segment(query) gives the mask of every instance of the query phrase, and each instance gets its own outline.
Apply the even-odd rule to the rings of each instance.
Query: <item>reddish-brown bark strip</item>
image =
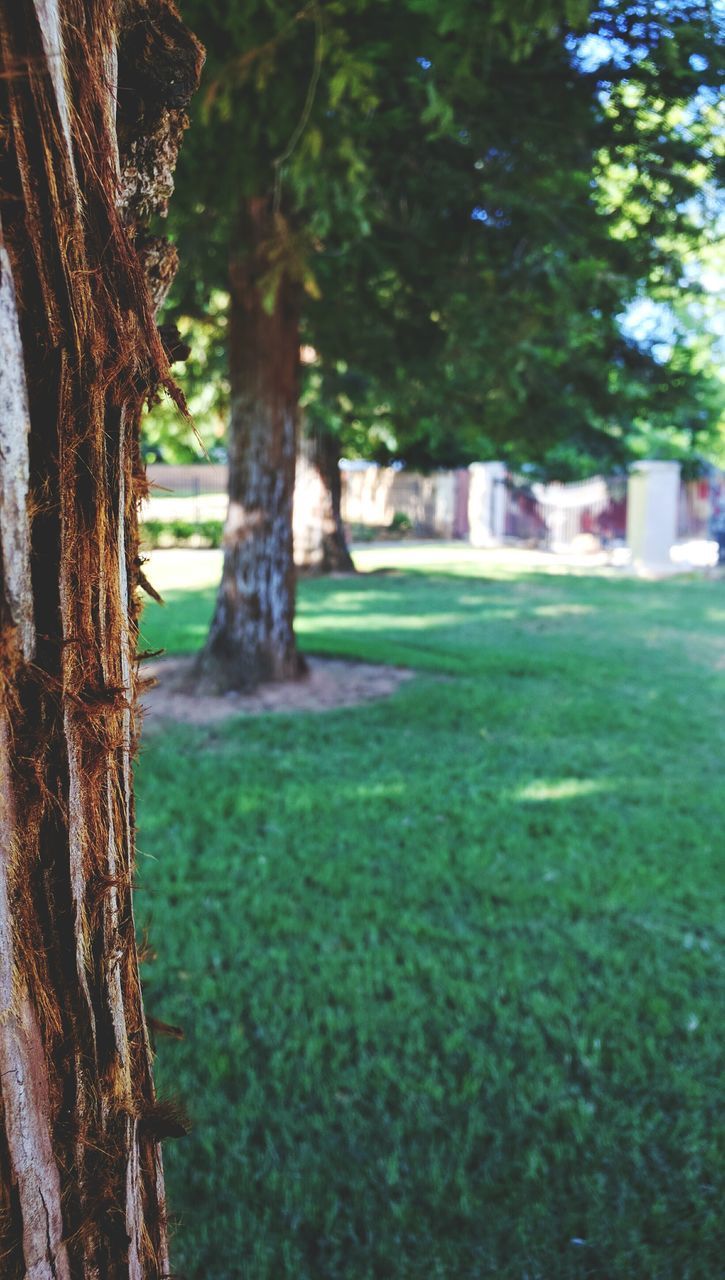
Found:
[[[131,763],[134,746],[137,543],[136,506],[142,484],[137,432],[143,402],[161,382],[170,386],[168,360],[155,325],[155,308],[173,273],[175,254],[156,237],[150,251],[141,227],[151,213],[165,208],[184,119],[183,108],[198,79],[202,53],[167,0],[0,0],[0,114],[5,125],[0,144],[0,336],[4,340],[0,386],[0,647],[0,1273],[39,1280],[143,1280],[168,1273],[165,1214],[150,1054],[140,991],[131,895],[135,847]]]

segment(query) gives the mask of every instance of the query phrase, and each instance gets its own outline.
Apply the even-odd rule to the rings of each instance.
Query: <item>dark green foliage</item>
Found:
[[[721,73],[715,30],[699,4],[654,17],[644,36],[638,6],[616,4],[590,13],[589,33],[626,33],[615,62],[587,72],[572,53],[577,43],[556,29],[519,60],[493,57],[476,89],[448,72],[437,53],[424,76],[443,82],[458,127],[434,130],[403,106],[405,146],[395,146],[387,114],[373,119],[381,194],[372,233],[339,263],[321,255],[322,300],[311,303],[311,332],[321,351],[320,368],[309,373],[308,415],[340,431],[345,449],[386,460],[392,455],[417,466],[458,465],[486,456],[547,463],[550,474],[567,475],[561,446],[587,471],[623,465],[638,452],[639,438],[650,425],[682,428],[687,443],[716,423],[723,404],[722,387],[693,371],[700,366],[686,334],[678,333],[669,360],[659,358],[655,344],[625,336],[620,321],[630,299],[647,295],[668,306],[684,292],[684,263],[716,229],[701,227],[721,164],[711,95],[705,90],[685,109],[698,84],[687,60],[694,39],[712,58],[705,76],[714,84]],[[356,337],[363,314],[370,319]]]
[[[221,547],[224,522],[220,519],[209,519],[198,521],[191,521],[176,519],[168,521],[154,518],[144,520],[140,528],[141,544],[144,548],[193,545],[215,548]]]
[[[207,730],[177,729],[148,738],[140,772],[141,913],[164,943],[146,975],[151,1011],[187,1030],[184,1044],[159,1043],[158,1078],[190,1102],[194,1131],[166,1155],[171,1202],[179,1214],[175,1265],[191,1280],[483,1280],[713,1280],[722,1260],[722,950],[723,752],[722,581],[687,580],[652,585],[581,575],[483,574],[475,553],[412,549],[361,552],[359,565],[391,565],[393,572],[302,584],[299,627],[303,647],[420,667],[421,674],[389,701],[335,713],[236,720]],[[192,650],[213,599],[178,591],[144,616],[145,637]]]
[[[390,527],[392,531],[399,532],[408,532],[412,527],[412,522],[409,516],[404,512],[396,511],[393,516]]]
[[[560,446],[584,459],[589,470],[625,464],[643,431],[678,426],[686,439],[706,435],[722,408],[722,390],[702,373],[683,330],[668,361],[655,358],[650,342],[624,337],[619,320],[629,301],[645,294],[668,306],[683,293],[683,262],[707,237],[723,156],[713,102],[723,72],[717,12],[696,0],[653,8],[645,22],[637,2],[480,5],[469,0],[405,0],[394,7],[379,0],[304,5],[265,2],[242,6],[187,0],[185,11],[210,48],[206,77],[182,160],[171,224],[183,254],[174,311],[205,318],[206,371],[191,362],[189,387],[210,376],[219,388],[215,413],[226,406],[219,342],[209,342],[209,303],[222,324],[218,290],[226,288],[229,254],[239,252],[240,198],[273,192],[278,208],[271,266],[259,286],[271,298],[283,272],[303,291],[302,336],[319,354],[307,375],[304,400],[309,431],[336,431],[346,452],[422,465],[455,465],[495,454],[517,461],[550,459],[550,471],[562,471]],[[587,55],[586,38],[597,37],[613,57]]]

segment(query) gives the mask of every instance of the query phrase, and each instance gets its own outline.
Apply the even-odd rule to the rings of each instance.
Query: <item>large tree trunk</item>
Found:
[[[244,251],[231,262],[229,362],[231,389],[231,416],[229,436],[229,507],[225,530],[223,574],[209,635],[197,666],[202,685],[218,690],[251,690],[261,682],[293,679],[304,670],[294,638],[295,582],[292,534],[292,505],[294,493],[298,399],[299,327],[296,288],[285,274],[274,281],[270,250],[274,245],[274,220],[268,199],[254,198],[244,204],[239,237]]]
[[[348,546],[342,515],[342,480],[339,463],[339,439],[332,433],[314,429],[303,441],[298,466],[298,478],[295,494],[295,562],[298,567],[314,573],[353,573],[355,568]]]
[[[198,78],[202,54],[167,0],[0,0],[0,212],[0,920],[0,1273],[9,1280],[143,1280],[169,1273],[159,1140],[166,1112],[155,1100],[139,979],[131,896],[134,855],[134,820],[131,763],[136,738],[135,669],[137,552],[136,501],[143,482],[137,447],[142,401],[170,376],[153,311],[171,277],[175,258],[159,239],[138,242],[140,226],[151,213],[165,208],[187,100]]]

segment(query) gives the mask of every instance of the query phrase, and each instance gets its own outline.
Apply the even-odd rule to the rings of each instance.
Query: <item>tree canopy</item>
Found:
[[[271,299],[283,272],[297,282],[302,298],[302,334],[309,353],[303,398],[310,429],[336,432],[346,451],[431,466],[496,455],[545,460],[566,470],[574,453],[588,464],[625,462],[639,441],[678,428],[685,443],[712,430],[719,413],[719,390],[685,325],[676,325],[668,351],[622,322],[633,302],[650,299],[670,316],[703,291],[691,264],[714,238],[713,205],[722,173],[723,144],[715,97],[722,73],[717,16],[709,6],[687,0],[665,6],[642,3],[490,5],[413,0],[402,3],[209,5],[187,0],[183,11],[208,45],[207,73],[180,170],[171,228],[182,249],[183,269],[172,306],[195,341],[187,382],[202,422],[223,421],[225,395],[223,341],[228,261],[239,232],[239,202],[244,195],[268,193],[275,204],[275,230],[262,287]]]

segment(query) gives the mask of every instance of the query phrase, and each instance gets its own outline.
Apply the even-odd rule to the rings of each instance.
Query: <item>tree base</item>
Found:
[[[323,556],[320,571],[325,574],[339,573],[352,574],[357,572],[345,539],[344,533],[336,533],[325,537],[323,541]]]
[[[243,654],[227,654],[215,652],[209,642],[193,663],[190,674],[190,684],[194,691],[202,695],[218,696],[228,693],[250,694],[256,691],[261,685],[282,683],[302,680],[308,675],[308,667],[305,658],[297,651],[281,656],[261,653],[253,657]]]
[[[201,693],[192,676],[193,658],[188,656],[168,657],[151,661],[146,669],[156,681],[144,694],[144,736],[172,723],[201,727],[212,726],[234,716],[276,713],[315,713],[349,707],[389,697],[414,676],[414,672],[408,669],[326,656],[309,657],[309,670],[305,679],[265,684],[253,693],[234,693],[228,691],[221,695]]]

